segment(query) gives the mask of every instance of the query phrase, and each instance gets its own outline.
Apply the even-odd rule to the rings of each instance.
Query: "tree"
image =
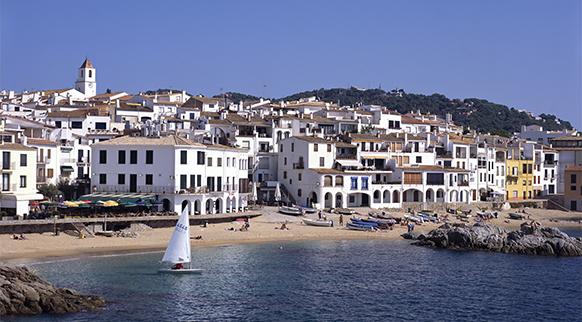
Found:
[[[45,184],[38,187],[39,194],[40,193],[46,198],[52,202],[54,198],[63,193],[53,184],[49,184],[47,185]]]

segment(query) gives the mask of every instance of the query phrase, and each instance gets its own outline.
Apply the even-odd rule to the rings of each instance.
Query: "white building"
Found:
[[[247,206],[247,199],[249,191],[248,170],[248,163],[245,150],[219,145],[205,145],[172,135],[163,137],[140,137],[124,136],[92,145],[92,186],[94,192],[118,194],[123,193],[148,195],[158,200],[164,210],[178,212],[188,207],[190,214],[207,214],[233,212],[239,211]]]

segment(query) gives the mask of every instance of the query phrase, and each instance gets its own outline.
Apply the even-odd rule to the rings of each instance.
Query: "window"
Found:
[[[137,164],[138,154],[137,155],[137,150],[130,150],[130,164]]]
[[[325,165],[325,159],[324,157],[320,157],[320,163],[319,161],[320,167],[324,167]]]
[[[194,175],[190,175],[190,183],[189,187],[192,188],[196,187],[195,186],[196,180],[196,176]]]
[[[294,152],[294,143],[291,143],[291,152]]]
[[[89,70],[89,78],[93,77],[92,76],[92,70]]]
[[[576,174],[571,174],[570,178],[571,184],[576,184],[577,182]]]
[[[416,163],[418,164],[422,163],[422,157],[420,156],[416,156]]]
[[[213,161],[212,163],[212,157],[208,157],[207,162],[207,164],[209,167],[212,166]]]
[[[201,186],[202,180],[201,178],[203,177],[201,175],[197,175],[196,178],[197,178],[196,182],[196,186],[199,187]]]
[[[197,152],[197,164],[200,165],[204,165],[205,155],[205,153],[203,152]]]
[[[220,167],[222,166],[222,158],[217,158],[217,166]]]
[[[99,184],[103,185],[107,184],[107,175],[105,174],[99,174]]]
[[[332,152],[332,148],[331,144],[327,144],[327,152]]]
[[[153,185],[153,175],[151,174],[146,174],[145,177],[145,184],[148,185]]]
[[[228,156],[226,159],[226,167],[230,167],[230,159]]]
[[[106,164],[107,158],[107,151],[105,150],[100,150],[99,153],[99,163],[102,164]]]
[[[106,123],[104,122],[96,122],[95,125],[95,129],[100,130],[106,130],[107,126],[106,128]]]
[[[119,150],[118,153],[118,164],[125,164],[126,162],[126,151],[124,150]]]
[[[361,178],[362,184],[362,190],[367,190],[368,188],[368,179],[367,177],[363,177]]]
[[[146,150],[146,162],[144,163],[149,164],[153,164],[153,150]]]
[[[318,143],[314,144],[314,152],[318,152],[318,144],[316,144]]]
[[[351,177],[351,190],[357,190],[358,188],[358,186],[357,181],[358,183],[357,177]]]
[[[287,157],[284,157],[284,165],[287,165]]]
[[[180,189],[186,189],[187,187],[187,175],[180,175]]]
[[[20,166],[23,167],[27,166],[27,155],[25,154],[20,154]]]
[[[2,176],[2,190],[4,191],[8,191],[10,186],[10,174],[6,173],[3,173]]]
[[[55,121],[55,127],[58,128],[62,128],[62,122],[60,121]]]
[[[20,176],[20,188],[26,188],[26,176]]]
[[[302,181],[302,174],[300,173],[298,173],[298,181]]]
[[[80,121],[72,121],[71,124],[71,128],[74,129],[82,129],[82,122]]]
[[[125,174],[120,173],[119,175],[118,173],[118,185],[124,185],[125,183]]]
[[[298,197],[301,197],[302,195],[302,190],[300,189],[298,189],[297,193]]]
[[[187,151],[183,150],[181,151],[180,152],[180,164],[187,164]]]
[[[287,179],[287,171],[283,171],[283,179]]]

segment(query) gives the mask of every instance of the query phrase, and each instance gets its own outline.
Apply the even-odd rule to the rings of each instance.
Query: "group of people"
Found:
[[[12,237],[13,240],[27,240],[27,238],[22,234],[21,233],[18,237],[16,234],[13,234]]]

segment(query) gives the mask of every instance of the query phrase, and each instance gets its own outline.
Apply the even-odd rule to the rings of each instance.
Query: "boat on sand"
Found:
[[[321,227],[333,227],[333,221],[331,220],[317,220],[305,218],[304,217],[303,221],[305,225]]]
[[[303,213],[302,209],[297,207],[282,206],[279,208],[279,212],[283,214],[295,216],[299,216],[303,215]]]

